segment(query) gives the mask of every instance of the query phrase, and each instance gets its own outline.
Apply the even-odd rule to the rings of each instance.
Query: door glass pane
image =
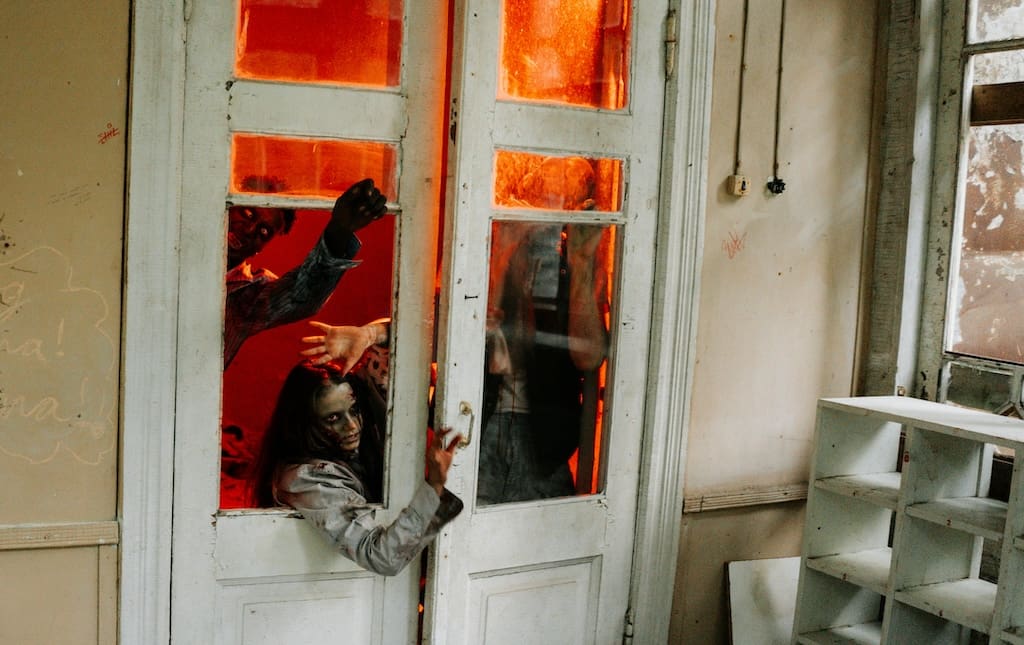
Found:
[[[347,84],[377,87],[394,87],[399,85],[403,6],[401,0],[372,0],[361,2],[306,0],[240,0],[237,27],[235,73],[240,78],[312,83]]]
[[[263,193],[270,192],[296,197],[336,198],[345,189],[365,177],[372,177],[380,190],[388,196],[396,197],[397,149],[395,145],[377,142],[284,137],[239,133],[232,136],[230,193]],[[288,178],[269,187],[250,181],[254,177]]]
[[[299,353],[310,347],[302,338],[325,333],[308,322],[319,321],[334,326],[359,326],[391,314],[395,232],[393,219],[387,216],[357,231],[361,248],[348,247],[358,264],[341,271],[334,260],[322,260],[328,248],[322,243],[324,228],[330,218],[331,210],[288,209],[287,195],[337,197],[365,173],[376,180],[369,170],[380,167],[380,155],[372,153],[353,158],[351,150],[375,150],[375,143],[316,148],[280,145],[281,141],[259,141],[250,147],[260,155],[256,158],[240,155],[236,145],[232,168],[232,192],[237,194],[228,212],[228,251],[225,311],[225,369],[223,379],[221,482],[221,509],[253,507],[250,495],[254,463],[287,375],[303,358]],[[363,429],[374,427],[376,436],[385,437],[384,403],[388,384],[387,348],[371,348],[355,371],[361,376]],[[267,222],[274,235],[254,254],[232,222],[244,216]],[[250,201],[264,204],[271,194],[275,209],[244,204],[247,194],[262,195]],[[375,475],[375,485],[382,486],[379,468]],[[259,168],[273,174],[247,174]],[[384,195],[394,202],[395,193],[383,190]],[[337,173],[324,172],[331,167],[344,169]],[[306,159],[298,153],[307,150]]]
[[[1024,37],[1024,3],[1020,0],[974,0],[973,5],[972,19],[968,30],[970,43],[987,42]]]
[[[556,209],[561,210],[620,211],[622,204],[622,159],[568,157],[560,161],[541,156],[533,153],[498,150],[495,159],[494,205],[499,207]]]
[[[498,99],[537,101],[567,105],[616,110],[626,106],[629,81],[630,0],[503,0],[502,11]]]
[[[484,374],[484,395],[477,496],[478,504],[489,504],[593,493],[600,490],[600,452],[608,346],[608,334],[616,227],[610,224],[584,223],[564,218],[541,221],[494,221],[492,228]],[[522,168],[517,182],[506,176],[499,177],[494,201],[544,209],[584,210],[593,207],[596,174],[590,161],[581,157],[536,157],[537,165]],[[515,185],[512,197],[504,193]]]

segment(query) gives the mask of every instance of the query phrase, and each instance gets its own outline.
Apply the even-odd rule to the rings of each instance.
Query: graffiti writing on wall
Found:
[[[82,463],[97,464],[113,452],[116,437],[117,361],[116,344],[103,326],[110,313],[105,297],[95,290],[75,286],[72,268],[67,257],[55,248],[43,246],[0,264],[0,451],[36,464],[48,461],[63,451]]]

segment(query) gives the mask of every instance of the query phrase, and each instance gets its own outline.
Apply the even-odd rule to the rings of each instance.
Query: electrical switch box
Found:
[[[726,186],[728,193],[735,196],[742,196],[747,194],[749,190],[749,181],[744,175],[732,175],[727,178]]]

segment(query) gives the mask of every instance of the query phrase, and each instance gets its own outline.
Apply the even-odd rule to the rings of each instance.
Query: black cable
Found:
[[[781,97],[785,27],[786,17],[786,0],[782,0],[781,7],[778,55],[778,65],[776,95],[774,144],[773,159],[773,175],[772,180],[768,182],[767,187],[772,194],[781,194],[785,189],[785,183],[779,175],[779,164],[778,157],[781,115]]]
[[[743,18],[741,48],[741,64],[739,72],[739,79],[736,135],[735,139],[734,162],[734,175],[739,175],[741,167],[740,152],[741,131],[744,88],[744,83],[746,68],[746,50],[748,35],[749,0],[744,0],[743,7]]]

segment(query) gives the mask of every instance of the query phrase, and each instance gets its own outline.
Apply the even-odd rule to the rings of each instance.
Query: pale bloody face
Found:
[[[231,269],[258,253],[276,236],[282,233],[285,227],[284,214],[281,209],[240,206],[230,208],[228,212],[227,257],[227,268]]]
[[[317,423],[332,436],[336,439],[338,445],[344,452],[353,452],[359,447],[363,423],[361,413],[351,385],[345,381],[341,383],[328,383],[317,398],[314,404],[314,414]]]

